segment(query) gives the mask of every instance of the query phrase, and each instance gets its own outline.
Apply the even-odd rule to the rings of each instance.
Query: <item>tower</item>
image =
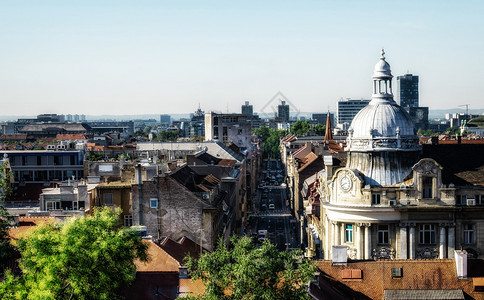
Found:
[[[390,66],[385,58],[385,53],[382,48],[380,59],[375,66],[373,77],[373,90],[371,102],[355,116],[348,131],[347,145],[348,155],[348,168],[359,170],[364,174],[366,183],[372,186],[379,186],[392,185],[403,181],[406,176],[411,173],[412,167],[418,157],[419,145],[414,124],[408,113],[393,100],[392,85],[392,77]]]
[[[396,100],[397,104],[405,108],[410,107],[419,107],[419,93],[418,89],[419,81],[419,77],[411,74],[405,74],[405,75],[397,77],[397,81]]]

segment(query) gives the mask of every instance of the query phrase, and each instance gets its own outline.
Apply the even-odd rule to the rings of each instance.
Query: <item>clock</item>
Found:
[[[350,178],[346,175],[345,176],[341,178],[340,183],[341,188],[346,192],[350,190],[352,186],[352,182]]]

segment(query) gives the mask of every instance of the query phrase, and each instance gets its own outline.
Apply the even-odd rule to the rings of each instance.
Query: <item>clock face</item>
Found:
[[[343,190],[345,191],[349,191],[351,189],[352,183],[349,177],[348,176],[344,176],[340,181],[340,185]]]

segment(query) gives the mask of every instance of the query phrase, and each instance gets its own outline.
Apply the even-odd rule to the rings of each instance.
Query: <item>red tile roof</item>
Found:
[[[474,292],[472,279],[457,279],[455,261],[450,259],[443,260],[399,260],[365,261],[348,263],[348,265],[332,265],[332,261],[316,261],[315,263],[320,270],[319,283],[320,291],[313,286],[311,288],[314,293],[319,295],[316,299],[330,299],[325,293],[330,285],[334,290],[338,290],[341,294],[358,299],[384,299],[384,290],[401,290],[405,289],[416,290],[462,290],[472,297],[478,297]],[[361,270],[362,279],[344,279],[343,274],[345,270]],[[392,278],[392,268],[402,268],[402,272],[403,276],[399,278]],[[469,260],[467,265],[471,266],[474,262],[474,260]],[[482,261],[475,261],[475,262],[482,266]],[[473,272],[468,272],[470,277]]]
[[[57,134],[56,137],[56,139],[61,140],[84,140],[88,138],[83,134]]]

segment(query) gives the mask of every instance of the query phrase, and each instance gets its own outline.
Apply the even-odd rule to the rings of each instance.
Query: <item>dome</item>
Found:
[[[390,103],[371,101],[368,106],[359,111],[353,120],[349,130],[351,131],[352,138],[365,138],[370,139],[378,137],[389,137],[396,138],[398,133],[399,137],[411,136],[415,136],[415,132],[414,125],[408,113],[394,102]]]
[[[374,186],[386,186],[393,185],[403,182],[408,175],[412,173],[412,168],[419,154],[418,137],[412,120],[408,113],[393,100],[392,87],[392,76],[390,66],[385,60],[383,49],[380,58],[376,65],[373,77],[373,90],[372,99],[369,104],[358,112],[354,118],[348,131],[347,146],[347,168],[358,170],[364,175],[365,183]]]

